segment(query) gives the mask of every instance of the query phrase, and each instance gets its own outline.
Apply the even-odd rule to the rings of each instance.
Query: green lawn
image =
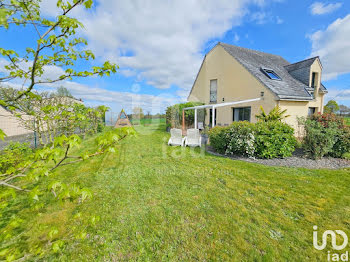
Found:
[[[61,251],[55,255],[44,255],[43,260],[84,261],[271,261],[326,261],[327,249],[321,252],[314,249],[312,243],[313,225],[318,225],[321,231],[329,229],[340,229],[350,234],[350,170],[311,170],[292,168],[270,167],[217,157],[206,154],[197,149],[167,147],[166,143],[169,136],[164,130],[164,126],[153,125],[149,126],[137,126],[138,137],[128,139],[123,142],[117,155],[110,154],[70,166],[62,167],[57,174],[67,181],[73,181],[83,186],[90,187],[94,194],[94,199],[77,206],[71,203],[56,203],[43,210],[39,216],[35,215],[25,206],[13,209],[25,222],[22,228],[23,232],[15,245],[19,248],[35,249],[39,243],[47,243],[49,228],[55,226],[59,232],[58,236],[65,242]],[[89,218],[95,216],[101,219],[85,227],[72,219],[79,216]],[[70,235],[85,231],[80,240],[74,239]],[[85,147],[91,147],[93,143],[92,138],[85,143]],[[50,248],[50,243],[45,246]]]

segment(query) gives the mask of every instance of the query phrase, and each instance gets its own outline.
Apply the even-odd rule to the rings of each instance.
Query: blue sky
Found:
[[[107,104],[116,112],[123,108],[130,112],[133,106],[140,106],[153,113],[162,112],[166,106],[186,99],[204,55],[219,41],[280,55],[292,63],[314,56],[319,55],[324,66],[323,82],[329,91],[327,99],[335,98],[339,103],[350,106],[350,1],[234,0],[209,1],[189,0],[166,1],[162,0],[101,0],[96,2],[93,9],[88,11],[79,8],[72,14],[84,23],[85,28],[78,33],[89,41],[89,47],[97,55],[97,59],[89,65],[97,64],[107,60],[114,62],[120,66],[118,73],[110,77],[83,79],[63,82],[59,84],[67,87],[76,97],[81,98],[89,105]],[[8,30],[0,29],[0,47],[14,49],[21,53],[26,47],[35,45],[34,33],[30,27],[24,28],[15,28]],[[43,0],[42,11],[45,16],[54,17],[57,13],[54,0]],[[52,76],[59,74],[61,68],[47,68],[47,75]],[[38,87],[39,90],[54,90],[58,85]],[[2,59],[0,63],[0,71],[6,61]],[[83,68],[86,64],[78,63],[77,68]]]

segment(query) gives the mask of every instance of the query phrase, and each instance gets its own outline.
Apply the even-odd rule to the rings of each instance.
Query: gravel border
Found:
[[[218,153],[212,148],[209,146],[205,149],[210,154],[217,156],[228,158],[235,160],[239,160],[247,162],[254,163],[262,164],[268,166],[275,166],[294,167],[312,169],[335,169],[350,168],[350,160],[336,158],[326,157],[319,160],[315,160],[307,158],[303,154],[302,150],[298,149],[293,153],[293,156],[282,159],[258,159],[239,156],[224,155]]]

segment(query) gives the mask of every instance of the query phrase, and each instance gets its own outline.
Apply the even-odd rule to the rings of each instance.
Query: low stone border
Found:
[[[218,156],[229,158],[235,160],[239,160],[252,163],[256,163],[265,165],[270,166],[274,166],[295,167],[313,169],[333,169],[350,168],[350,160],[336,158],[326,157],[319,160],[315,160],[307,158],[302,154],[300,150],[296,150],[293,156],[282,159],[258,159],[239,156],[224,155],[216,152],[209,146],[205,149],[208,153],[213,155]]]

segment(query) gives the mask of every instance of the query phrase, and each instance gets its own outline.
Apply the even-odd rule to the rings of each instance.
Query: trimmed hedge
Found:
[[[293,128],[286,124],[278,121],[273,121],[271,122],[259,122],[255,124],[247,122],[235,122],[227,127],[215,127],[209,131],[210,145],[218,152],[224,154],[243,155],[251,157],[268,158],[282,158],[291,156],[295,149],[296,141]]]

